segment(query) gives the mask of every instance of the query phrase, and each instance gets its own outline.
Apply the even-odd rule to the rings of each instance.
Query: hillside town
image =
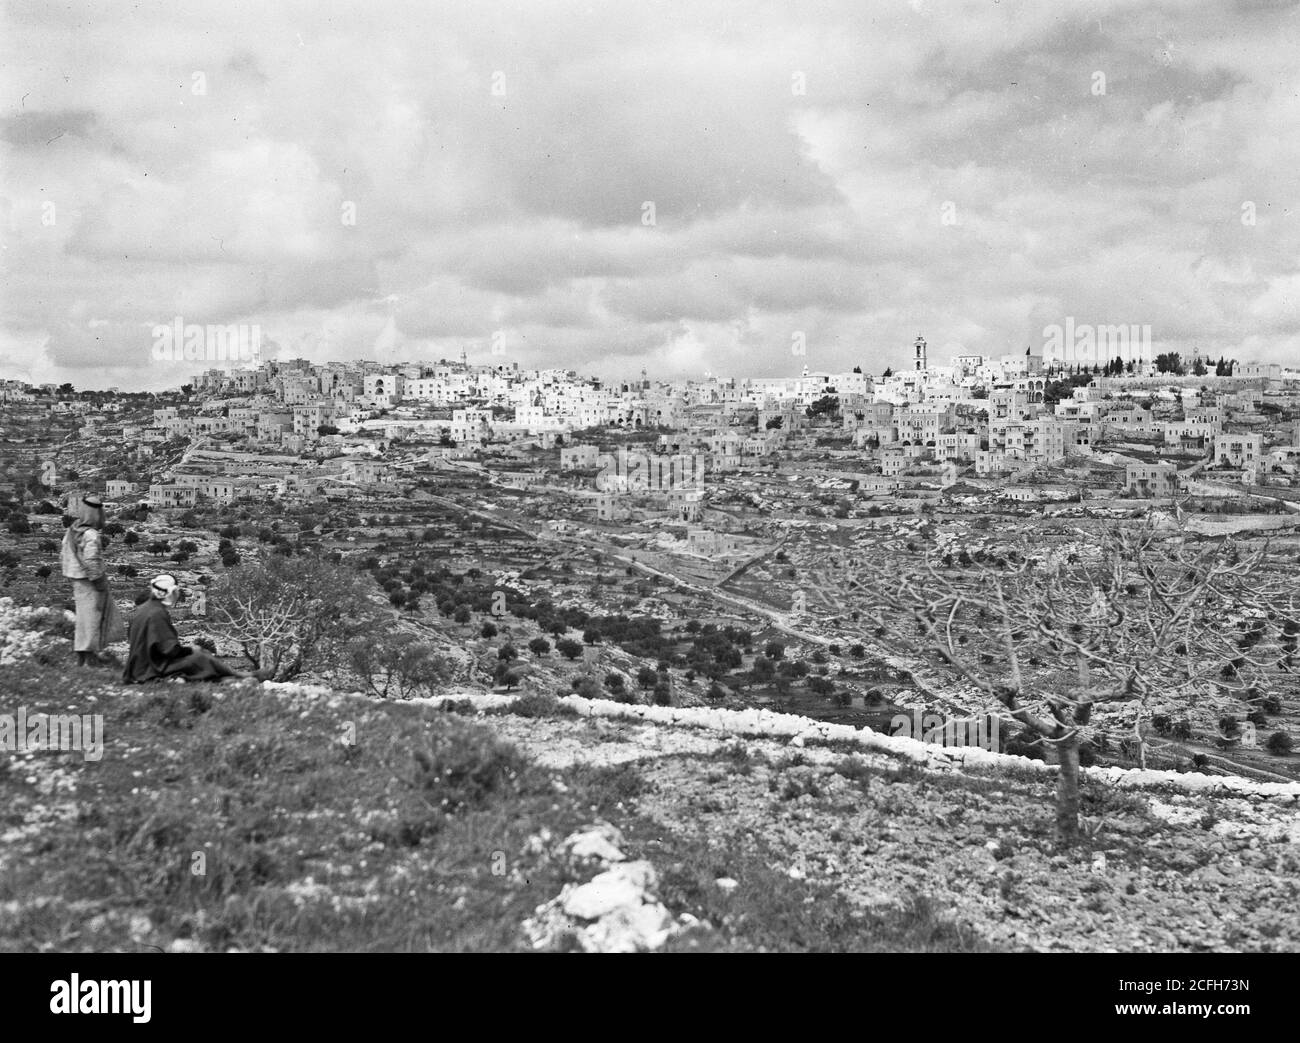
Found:
[[[898,711],[978,711],[975,693],[918,683],[905,664],[875,642],[865,622],[876,608],[859,581],[888,562],[921,552],[946,566],[1003,564],[1015,540],[1070,552],[1119,520],[1144,520],[1201,538],[1268,544],[1277,560],[1300,560],[1300,371],[1167,355],[1140,366],[1067,364],[1025,351],[995,359],[966,355],[931,365],[925,338],[915,339],[911,370],[883,373],[802,371],[795,377],[606,383],[565,370],[522,371],[512,364],[316,364],[300,359],[202,371],[173,392],[147,394],[4,383],[5,588],[40,593],[54,564],[48,550],[65,496],[95,494],[113,520],[117,575],[127,585],[157,563],[200,592],[240,562],[273,553],[317,553],[369,573],[405,628],[442,644],[462,681],[499,688],[507,666],[522,689],[552,690],[570,679],[556,670],[544,628],[492,641],[499,618],[472,612],[491,593],[582,615],[671,628],[704,621],[754,642],[735,658],[685,659],[682,650],[623,641],[622,651],[586,641],[582,677],[625,676],[629,699],[638,676],[656,701],[787,707],[815,717],[886,726]],[[1218,720],[1258,708],[1208,703],[1186,723],[1206,749],[1225,743]],[[430,604],[425,569],[482,577],[476,605],[439,593]],[[759,651],[766,641],[791,644],[777,670]],[[1245,764],[1268,759],[1259,742],[1232,745]],[[505,656],[528,640],[540,641],[529,662]],[[193,627],[206,622],[193,608],[181,611]]]
[[[922,492],[926,466],[950,476],[1000,479],[1004,496],[1024,496],[1017,477],[1071,460],[1090,475],[1113,469],[1123,493],[1168,497],[1176,490],[1239,496],[1257,486],[1284,500],[1297,472],[1297,443],[1288,416],[1300,370],[1234,363],[1229,376],[1163,375],[1150,363],[1139,372],[1098,378],[1090,369],[1047,364],[1028,351],[996,359],[960,355],[941,367],[928,365],[924,338],[916,338],[916,369],[874,377],[858,368],[846,373],[803,372],[795,377],[656,382],[646,379],[608,386],[564,370],[521,371],[516,366],[441,362],[435,365],[322,364],[296,359],[236,370],[208,369],[149,410],[132,409],[139,397],[0,382],[0,400],[14,405],[13,418],[48,414],[76,417],[82,441],[118,439],[135,461],[149,461],[160,444],[185,441],[185,458],[142,483],[97,467],[86,476],[112,501],[175,508],[272,492],[280,496],[374,487],[422,465],[458,464],[481,470],[520,488],[539,483],[548,471],[579,471],[597,464],[602,438],[656,432],[648,451],[686,456],[711,475],[780,469],[782,462],[823,462],[867,494]],[[282,468],[285,456],[316,461],[308,467]],[[593,489],[590,509],[600,515],[601,499]]]
[[[166,511],[271,498],[288,504],[407,490],[424,473],[452,475],[506,490],[528,490],[554,524],[657,521],[687,524],[700,542],[737,528],[748,507],[758,514],[855,517],[900,501],[1019,502],[1165,500],[1190,495],[1195,510],[1293,502],[1300,461],[1300,431],[1294,421],[1300,372],[1234,362],[1226,376],[1159,373],[1154,364],[1114,376],[1048,362],[1026,351],[994,359],[958,355],[947,365],[929,365],[925,339],[917,337],[914,369],[881,375],[803,371],[794,377],[652,382],[647,378],[611,385],[564,370],[520,371],[517,364],[314,364],[301,358],[234,370],[208,369],[171,394],[148,396],[0,382],[10,476],[15,477],[26,425],[63,419],[76,435],[43,456],[38,465],[77,473],[77,480],[121,509],[143,505]],[[590,480],[619,445],[671,461],[673,473]]]

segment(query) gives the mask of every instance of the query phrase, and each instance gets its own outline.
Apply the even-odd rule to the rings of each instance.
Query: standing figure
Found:
[[[113,611],[101,550],[102,540],[101,531],[106,521],[101,501],[93,493],[71,498],[70,506],[74,520],[66,531],[61,548],[61,569],[64,576],[72,580],[75,606],[74,650],[80,665],[91,665],[97,662],[103,647],[106,611]]]

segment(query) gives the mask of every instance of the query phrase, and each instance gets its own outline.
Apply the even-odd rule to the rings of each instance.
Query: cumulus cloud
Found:
[[[911,1],[666,3],[492,2],[468,5],[301,0],[180,6],[159,0],[90,8],[11,0],[0,39],[3,254],[0,354],[6,373],[92,385],[167,387],[185,377],[151,367],[141,339],[155,322],[258,323],[280,351],[313,357],[472,358],[542,365],[592,369],[605,376],[787,373],[797,364],[879,370],[906,362],[913,336],[990,354],[1024,349],[1052,322],[1149,323],[1161,348],[1294,363],[1300,335],[1300,225],[1294,195],[1300,110],[1294,5],[1258,0]],[[792,332],[806,336],[808,356],[790,357]]]

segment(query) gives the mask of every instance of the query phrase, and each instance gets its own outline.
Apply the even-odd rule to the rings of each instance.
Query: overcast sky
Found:
[[[0,30],[0,207],[4,219],[0,375],[149,390],[178,385],[197,366],[153,361],[153,325],[259,323],[266,355],[403,360],[457,357],[630,376],[752,375],[907,364],[915,335],[926,334],[933,357],[1039,348],[1048,323],[1150,324],[1155,349],[1300,363],[1300,18],[1296,4],[1261,0],[1042,0],[659,3],[321,2],[104,3],[10,0]]]

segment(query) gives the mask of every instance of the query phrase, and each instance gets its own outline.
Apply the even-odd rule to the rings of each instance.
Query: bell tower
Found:
[[[915,369],[918,371],[923,371],[927,369],[927,347],[925,339],[919,335],[916,339],[914,347],[915,355]]]

